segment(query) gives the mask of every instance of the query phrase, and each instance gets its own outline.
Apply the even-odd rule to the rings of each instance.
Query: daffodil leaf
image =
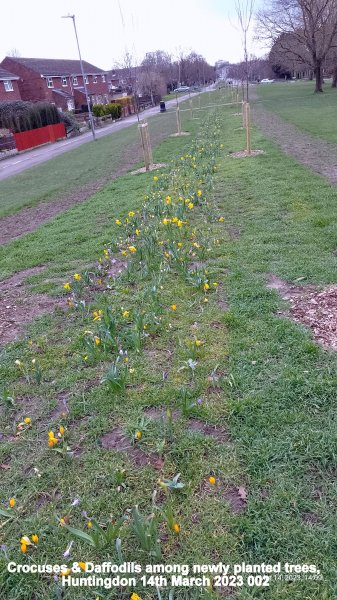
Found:
[[[13,513],[12,512],[1,509],[0,510],[0,516],[2,516],[7,518],[11,518],[13,517]]]
[[[74,528],[68,525],[66,525],[62,526],[75,536],[80,539],[86,542],[95,547],[96,545],[93,539],[90,535],[83,531],[76,528]]]

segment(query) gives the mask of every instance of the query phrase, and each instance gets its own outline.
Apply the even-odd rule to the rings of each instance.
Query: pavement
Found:
[[[32,167],[52,159],[66,152],[74,149],[86,143],[93,141],[92,133],[89,131],[79,136],[43,146],[21,153],[12,156],[0,161],[0,181],[18,174]],[[96,138],[98,139],[131,126],[137,123],[137,115],[132,116],[95,130]],[[141,112],[139,117],[142,119],[159,114],[159,105]],[[165,102],[167,108],[173,108],[176,104],[176,98]],[[189,99],[188,95],[178,96],[179,103]]]

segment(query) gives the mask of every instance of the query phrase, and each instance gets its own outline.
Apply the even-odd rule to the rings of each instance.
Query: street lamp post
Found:
[[[96,140],[95,130],[94,125],[93,117],[90,105],[90,101],[86,84],[85,77],[80,49],[75,20],[75,15],[66,15],[61,18],[68,18],[72,19],[74,27],[75,34],[77,45],[80,62],[81,72],[83,80],[84,89],[87,103],[89,115],[89,120],[91,128],[93,139]]]

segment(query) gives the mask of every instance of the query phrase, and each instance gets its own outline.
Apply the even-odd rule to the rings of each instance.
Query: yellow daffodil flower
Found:
[[[142,436],[142,432],[141,431],[137,431],[135,435],[135,438],[139,440],[140,440]]]
[[[195,339],[195,344],[198,348],[199,347],[204,343],[200,340],[198,339],[196,341]]]
[[[128,246],[128,248],[131,253],[135,253],[137,250],[135,246]]]
[[[200,190],[197,191],[197,196],[200,197],[202,196],[203,192]]]
[[[180,220],[177,221],[177,225],[180,229],[183,225],[183,222]]]
[[[224,222],[224,220],[225,220],[223,216],[219,217],[218,221],[220,222]]]
[[[123,317],[125,318],[129,317],[130,312],[128,310],[124,310],[122,314]]]
[[[61,436],[63,436],[65,432],[65,430],[64,426],[61,425],[59,428],[59,432]]]
[[[156,182],[158,181],[158,177],[157,176],[153,176],[153,181]]]
[[[94,341],[96,346],[99,346],[101,344],[101,340],[98,336],[94,336]]]
[[[215,485],[216,483],[216,478],[214,476],[210,476],[208,479],[208,480],[211,485]]]
[[[66,290],[70,290],[71,288],[71,286],[69,282],[66,282],[63,286],[64,289]]]
[[[174,311],[178,310],[177,309],[177,305],[176,304],[172,304],[171,306],[171,310]]]
[[[130,600],[142,600],[140,596],[137,593],[133,592],[130,598]]]
[[[188,207],[191,211],[193,209],[194,205],[191,201],[188,205]]]
[[[33,534],[32,537],[32,542],[36,544],[39,542],[39,536],[37,534]]]
[[[79,562],[78,564],[80,568],[84,571],[86,571],[86,563],[84,562]]]
[[[178,523],[174,523],[172,527],[173,531],[177,534],[180,533],[181,528],[179,524]]]
[[[9,499],[9,506],[12,508],[14,508],[16,503],[16,501],[13,497]]]
[[[76,281],[80,281],[81,279],[81,275],[77,273],[75,273],[74,276],[74,278]]]
[[[93,527],[92,521],[89,520],[87,524],[87,526],[89,529]]]
[[[116,219],[115,222],[119,227],[120,225],[121,227],[122,223],[120,219]]]
[[[129,217],[133,217],[135,215],[134,211],[130,211],[128,214]]]
[[[24,419],[24,423],[26,424],[30,424],[31,422],[31,418],[27,417],[25,418]]]
[[[99,311],[94,311],[93,314],[93,321],[101,320],[103,313],[103,311],[101,310],[97,310]]]
[[[169,205],[171,204],[171,198],[172,197],[168,196],[166,198],[166,204]]]
[[[207,282],[204,284],[204,290],[208,290],[210,286],[209,285]]]

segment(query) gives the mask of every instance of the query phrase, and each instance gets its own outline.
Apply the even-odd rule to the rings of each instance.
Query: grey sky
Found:
[[[218,58],[235,62],[242,59],[242,48],[239,30],[235,27],[236,21],[234,0],[121,0],[103,0],[87,3],[83,0],[58,0],[54,3],[43,0],[18,0],[15,4],[15,14],[11,3],[3,1],[1,9],[1,21],[8,25],[2,28],[0,39],[0,61],[15,47],[23,57],[66,58],[77,58],[77,51],[71,19],[61,19],[61,15],[75,14],[82,54],[84,59],[104,69],[110,69],[115,62],[120,60],[126,49],[140,60],[146,51],[165,50],[176,56],[180,51],[194,49],[213,64]],[[250,51],[260,55],[261,51],[251,40]]]

